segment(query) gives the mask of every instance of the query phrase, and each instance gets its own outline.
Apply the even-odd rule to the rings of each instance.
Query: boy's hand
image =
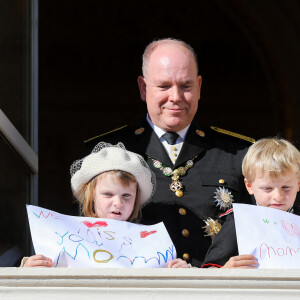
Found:
[[[30,257],[26,260],[26,261],[23,267],[50,267],[54,266],[54,264],[51,259],[42,255],[34,255]]]
[[[230,258],[223,267],[224,268],[256,268],[258,267],[258,263],[254,255],[239,255],[239,256],[235,256]]]
[[[168,268],[190,268],[191,266],[185,261],[179,258],[173,260],[168,263]]]

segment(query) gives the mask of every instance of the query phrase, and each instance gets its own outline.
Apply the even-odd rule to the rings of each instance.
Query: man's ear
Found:
[[[202,82],[202,78],[199,74],[198,79],[199,93],[199,101],[200,99],[201,90]]]
[[[143,101],[146,101],[146,82],[144,77],[140,76],[139,76],[137,81],[138,81],[139,90],[140,92],[140,96]]]
[[[253,192],[252,186],[246,178],[245,177],[244,181],[246,188],[249,194],[251,195],[255,194]]]

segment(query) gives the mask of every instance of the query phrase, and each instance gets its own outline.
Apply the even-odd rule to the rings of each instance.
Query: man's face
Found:
[[[269,207],[285,211],[292,207],[295,201],[297,193],[299,190],[300,183],[296,173],[292,171],[284,176],[281,176],[277,179],[271,179],[268,175],[268,173],[258,171],[255,175],[255,178],[252,183],[248,182],[246,178],[245,181],[246,187],[250,195],[251,194],[254,195],[256,201],[259,206]]]
[[[196,64],[192,55],[188,50],[181,46],[169,44],[162,45],[155,49],[149,60],[146,78],[139,77],[138,81],[142,100],[146,101],[149,116],[153,124],[166,131],[178,131],[184,128],[190,124],[194,117],[198,107],[198,102],[200,98],[201,76],[197,76],[197,69]]]

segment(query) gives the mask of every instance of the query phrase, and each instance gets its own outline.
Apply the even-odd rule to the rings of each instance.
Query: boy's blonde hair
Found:
[[[87,183],[82,185],[78,192],[75,196],[79,200],[80,204],[81,214],[87,217],[98,217],[95,212],[94,204],[95,192],[96,185],[108,174],[112,174],[118,183],[125,187],[129,186],[130,183],[136,183],[137,186],[136,197],[133,210],[127,222],[133,222],[137,220],[140,214],[141,210],[140,200],[139,193],[139,188],[138,183],[135,177],[131,174],[127,172],[119,170],[113,170],[111,171],[104,172],[95,177]]]
[[[257,171],[266,172],[271,179],[277,179],[281,176],[284,176],[290,172],[295,172],[300,180],[300,153],[298,149],[289,142],[283,139],[279,138],[264,138],[251,145],[243,160],[242,167],[242,171],[244,176],[250,183],[254,181]]]

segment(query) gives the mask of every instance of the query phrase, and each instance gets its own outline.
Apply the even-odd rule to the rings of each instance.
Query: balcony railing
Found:
[[[153,299],[187,299],[207,299],[211,300],[218,299],[256,299],[300,299],[300,270],[281,270],[217,269],[105,269],[35,268],[0,268],[0,299],[27,300],[25,299],[62,300],[69,299],[76,300],[95,299],[108,300],[136,299],[140,300]]]

